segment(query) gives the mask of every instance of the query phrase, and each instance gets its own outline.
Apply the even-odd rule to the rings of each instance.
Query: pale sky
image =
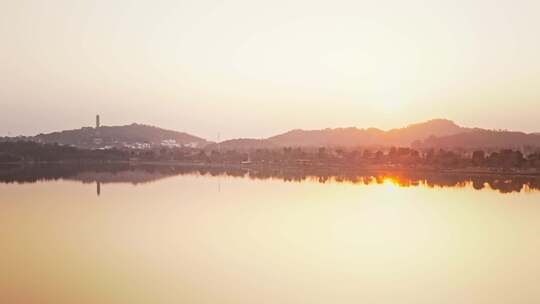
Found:
[[[187,132],[213,140],[219,131],[224,139],[238,137],[265,137],[294,128],[315,129],[330,127],[377,127],[386,129],[434,118],[449,118],[462,125],[540,132],[540,0],[498,1],[494,0],[322,1],[313,0],[233,1],[183,0],[165,1],[90,1],[64,0],[46,1],[0,0],[0,135],[27,135],[93,125],[95,114],[101,114],[103,125],[115,125],[139,122]]]

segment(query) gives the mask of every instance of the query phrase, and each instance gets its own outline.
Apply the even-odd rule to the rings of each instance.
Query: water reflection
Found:
[[[540,291],[535,284],[540,274],[540,203],[540,192],[521,194],[499,194],[537,188],[538,180],[523,177],[467,176],[403,172],[374,172],[318,170],[248,170],[240,168],[203,168],[164,166],[70,166],[11,167],[0,170],[0,186],[0,303],[108,304],[125,303],[314,303],[419,303],[539,303]],[[428,187],[467,187],[432,190]]]
[[[0,166],[0,183],[34,183],[39,181],[62,180],[78,181],[84,183],[95,183],[97,196],[101,194],[101,184],[119,183],[142,184],[153,182],[173,176],[185,175],[222,176],[260,180],[275,179],[290,182],[347,183],[357,185],[368,185],[390,183],[400,187],[412,187],[471,188],[478,190],[486,189],[504,193],[540,191],[540,176],[477,174],[447,173],[402,171],[378,171],[305,168],[267,168],[215,167],[193,166],[143,165],[119,164],[109,164],[105,165],[44,165],[22,166]]]

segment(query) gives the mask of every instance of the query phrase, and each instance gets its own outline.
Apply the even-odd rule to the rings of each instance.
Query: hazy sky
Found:
[[[267,136],[293,128],[319,128],[348,126],[390,128],[438,117],[450,118],[463,125],[540,132],[540,1],[451,0],[361,1],[274,0],[270,1],[180,1],[86,1],[66,0],[44,1],[7,0],[0,3],[0,135],[33,134],[94,124],[94,115],[100,112],[103,124],[112,125],[139,122],[175,129],[212,139],[220,132],[223,138]]]

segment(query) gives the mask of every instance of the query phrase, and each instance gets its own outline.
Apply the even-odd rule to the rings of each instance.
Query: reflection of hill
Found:
[[[104,184],[111,183],[123,183],[142,184],[151,182],[166,178],[172,176],[158,172],[150,172],[142,170],[128,170],[114,173],[108,172],[82,172],[72,177],[66,179],[70,180],[79,181],[86,183],[90,183],[99,182]]]
[[[85,183],[92,183],[96,182],[105,183],[126,183],[139,184],[151,182],[171,176],[178,175],[173,171],[167,170],[168,167],[155,168],[133,167],[127,164],[115,164],[111,165],[46,165],[13,167],[0,167],[0,182],[9,183],[15,182],[20,183],[31,183],[40,181],[55,180],[61,179],[79,181]]]
[[[392,183],[401,187],[414,187],[418,186],[463,188],[470,187],[477,190],[486,189],[492,189],[502,193],[508,193],[526,191],[540,191],[540,177],[464,174],[426,172],[390,171],[368,171],[348,170],[344,171],[316,168],[291,169],[269,168],[253,170],[238,168],[214,167],[197,167],[153,165],[106,164],[108,165],[68,165],[20,166],[0,167],[0,183],[31,183],[42,181],[63,179],[77,181],[84,183],[120,183],[143,184],[173,176],[182,175],[223,176],[246,178],[257,180],[281,180],[287,182],[302,182],[306,181],[324,183],[349,183],[357,185],[367,185],[387,183]]]

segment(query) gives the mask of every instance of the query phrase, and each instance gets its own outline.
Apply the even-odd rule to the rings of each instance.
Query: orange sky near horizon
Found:
[[[138,122],[186,132],[212,140],[220,133],[222,139],[241,137],[265,137],[296,128],[313,129],[356,126],[389,129],[434,118],[449,118],[464,126],[539,132],[540,80],[540,1],[439,0],[383,1],[356,1],[278,0],[270,2],[241,0],[157,1],[138,3],[126,0],[92,1],[59,0],[54,2],[23,0],[0,2],[0,107],[0,135],[27,135],[93,125],[95,113],[101,114],[103,125],[117,125]]]

